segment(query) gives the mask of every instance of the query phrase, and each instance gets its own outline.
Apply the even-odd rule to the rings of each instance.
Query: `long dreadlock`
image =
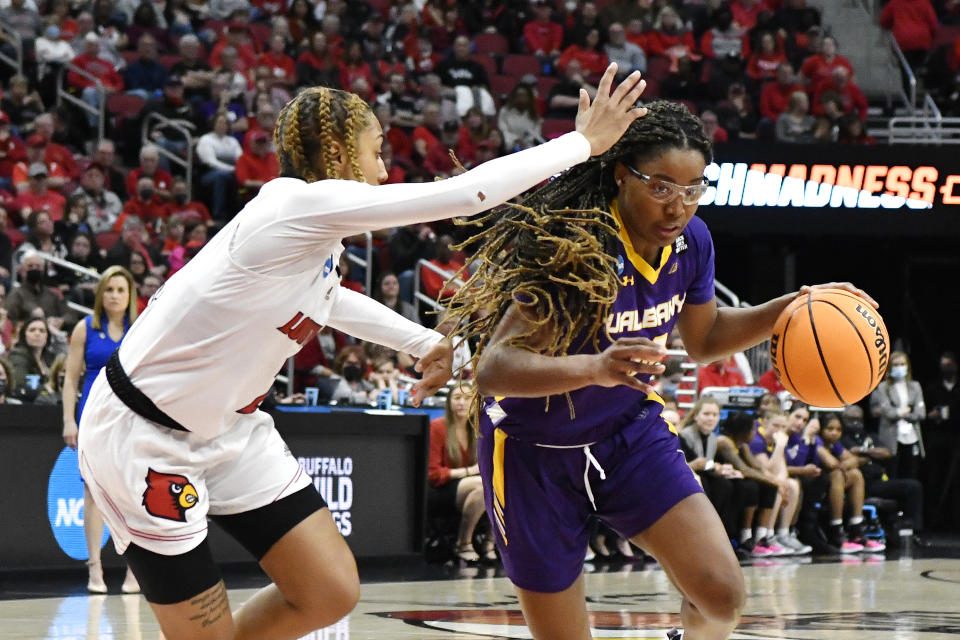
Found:
[[[512,304],[516,304],[532,322],[529,331],[511,338],[509,346],[534,350],[526,341],[541,330],[550,341],[536,351],[551,356],[565,354],[578,336],[586,336],[597,347],[604,320],[617,295],[619,284],[616,269],[618,227],[608,205],[618,192],[613,170],[618,162],[637,163],[657,157],[668,149],[692,149],[700,152],[708,163],[712,157],[712,145],[703,132],[702,123],[682,104],[659,100],[646,104],[648,114],[634,121],[619,141],[606,152],[572,168],[522,198],[519,203],[502,205],[479,219],[457,220],[457,224],[478,226],[483,229],[454,248],[474,254],[467,264],[477,264],[477,270],[467,279],[465,266],[455,276],[467,281],[449,301],[449,310],[444,317],[460,340],[479,339],[473,357],[474,371],[494,330]]]

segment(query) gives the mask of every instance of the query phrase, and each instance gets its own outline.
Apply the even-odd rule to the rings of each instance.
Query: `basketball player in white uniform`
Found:
[[[465,174],[441,182],[376,186],[387,177],[379,152],[383,134],[368,105],[354,94],[323,88],[306,89],[286,106],[278,118],[275,139],[283,177],[271,182],[182,270],[159,290],[93,386],[79,432],[80,469],[108,523],[118,552],[129,561],[168,639],[295,638],[338,621],[355,606],[360,591],[355,562],[324,503],[279,436],[270,417],[257,408],[284,362],[325,325],[418,357],[423,377],[414,392],[415,405],[451,378],[452,345],[438,333],[412,323],[365,296],[340,287],[337,267],[344,237],[366,231],[474,214],[495,206],[563,170],[609,148],[644,110],[633,108],[645,85],[635,73],[611,93],[615,64],[604,74],[594,104],[582,91],[576,131],[532,149],[489,162]],[[273,581],[231,615],[226,591],[206,541],[207,517],[215,518],[256,557]]]

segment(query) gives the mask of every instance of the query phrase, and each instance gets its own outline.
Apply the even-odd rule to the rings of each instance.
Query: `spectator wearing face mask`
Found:
[[[918,478],[921,460],[926,455],[920,429],[920,421],[926,417],[926,409],[921,385],[911,377],[909,359],[905,352],[893,351],[890,357],[890,363],[884,380],[871,396],[870,401],[871,412],[874,417],[879,419],[878,440],[896,458],[893,466],[895,478]]]
[[[52,325],[58,328],[62,325],[66,309],[63,299],[46,286],[45,261],[34,251],[28,251],[22,258],[20,265],[21,286],[12,290],[7,296],[6,307],[10,321],[16,324],[26,321],[34,309],[41,308]]]
[[[349,345],[341,350],[334,363],[334,371],[340,378],[330,400],[343,404],[365,405],[375,399],[376,393],[376,387],[367,379],[367,358],[361,346],[357,345]]]
[[[890,478],[886,465],[892,456],[889,449],[877,442],[865,431],[863,410],[857,404],[845,407],[842,416],[843,430],[841,438],[842,446],[856,457],[865,482],[865,496],[869,497],[892,499],[896,501],[899,508],[910,519],[915,534],[919,534],[924,528],[923,507],[923,485],[916,479]]]
[[[135,194],[125,204],[121,214],[114,225],[114,231],[121,232],[125,219],[130,216],[137,216],[146,224],[148,229],[154,234],[158,232],[169,213],[168,206],[157,193],[153,179],[147,176],[143,176],[137,181]]]
[[[960,391],[957,356],[954,352],[945,351],[940,355],[938,375],[929,380],[923,392],[927,405],[927,417],[923,432],[928,455],[925,466],[927,473],[927,486],[931,488],[928,505],[928,512],[934,514],[942,524],[956,527],[960,512],[957,490],[960,465]],[[947,505],[952,505],[952,513],[941,513],[947,510]]]
[[[186,180],[182,177],[178,176],[173,179],[171,194],[172,201],[168,204],[170,216],[177,215],[186,223],[192,220],[197,220],[205,224],[209,225],[212,219],[209,210],[202,202],[192,199],[187,187]]]

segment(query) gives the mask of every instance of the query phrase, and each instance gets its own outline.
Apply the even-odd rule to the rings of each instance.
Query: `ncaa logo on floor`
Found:
[[[59,455],[49,475],[47,495],[47,508],[48,518],[55,540],[66,555],[77,560],[88,560],[88,555],[84,533],[84,487],[78,467],[77,451],[66,446]],[[106,544],[110,536],[105,524],[100,547]]]
[[[532,638],[519,610],[486,608],[482,609],[397,611],[373,614],[381,617],[402,620],[408,624],[430,629],[501,639],[527,639]],[[680,616],[669,613],[656,613],[612,611],[590,611],[591,634],[594,640],[630,639],[635,640],[665,640],[667,629],[681,626]],[[766,637],[758,628],[758,632],[732,633],[730,640],[786,640],[792,637],[781,634]],[[764,617],[743,616],[741,624],[770,623],[771,619]]]

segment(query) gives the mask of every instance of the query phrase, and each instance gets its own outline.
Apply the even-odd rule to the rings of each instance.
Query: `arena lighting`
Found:
[[[941,176],[941,172],[932,166],[801,163],[785,164],[771,164],[722,162],[709,164],[704,175],[713,183],[699,201],[700,205],[743,207],[793,207],[865,209],[900,209],[925,210],[937,205],[960,205],[960,175]]]

